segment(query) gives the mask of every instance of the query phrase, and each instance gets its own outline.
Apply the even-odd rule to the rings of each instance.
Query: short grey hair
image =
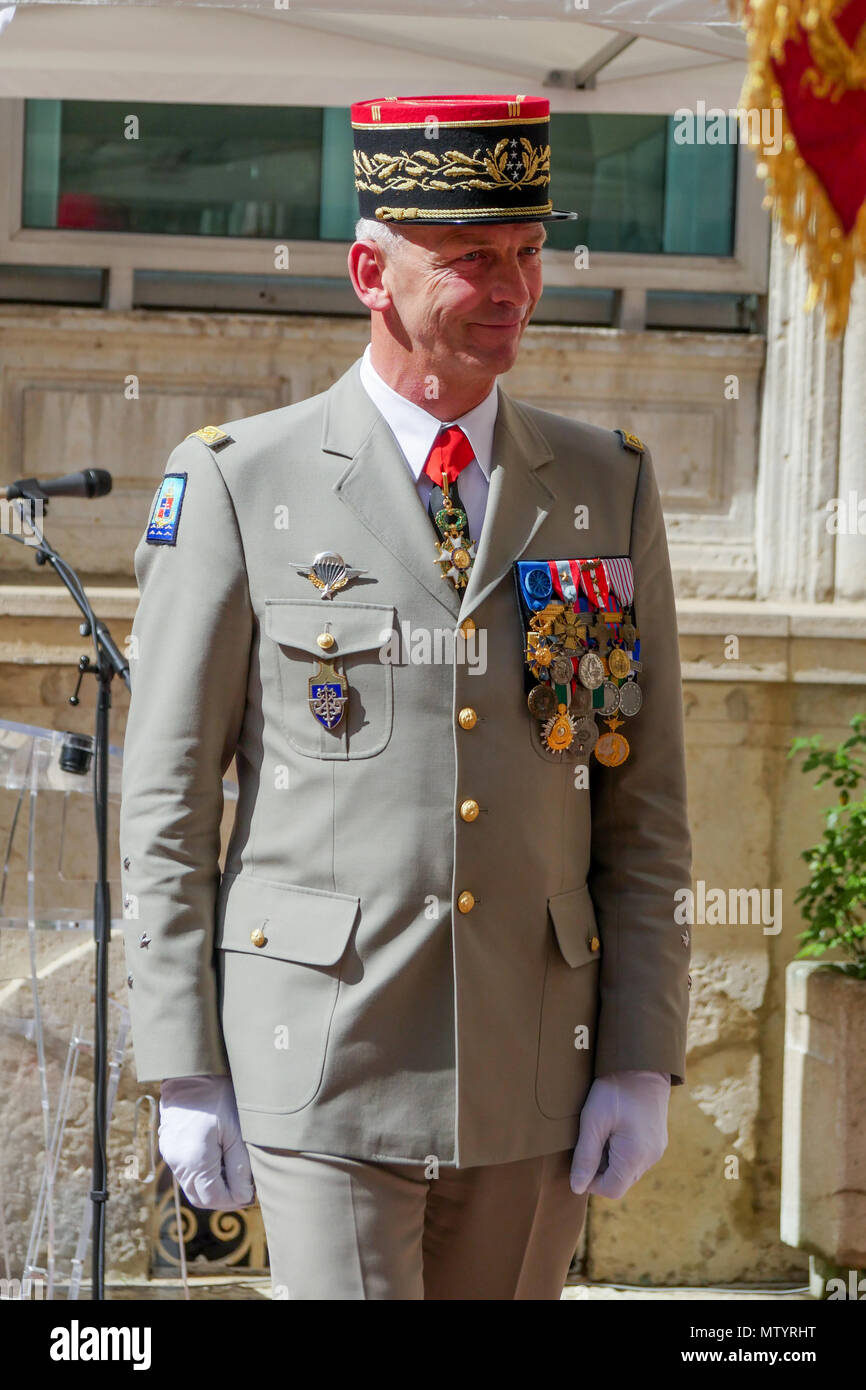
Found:
[[[387,223],[370,218],[360,217],[356,223],[355,230],[355,241],[374,241],[386,255],[398,255],[405,249],[405,239]]]

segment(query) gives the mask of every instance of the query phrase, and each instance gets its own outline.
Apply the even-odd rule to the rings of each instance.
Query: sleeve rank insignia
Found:
[[[617,428],[614,432],[620,436],[623,447],[640,454],[646,453],[646,447],[640,439],[635,435],[623,429]]]
[[[207,425],[187,436],[199,438],[212,450],[218,451],[235,442],[232,436],[215,426]]]

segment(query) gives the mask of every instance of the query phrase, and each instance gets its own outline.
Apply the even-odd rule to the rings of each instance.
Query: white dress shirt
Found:
[[[372,365],[370,344],[364,351],[360,369],[361,382],[393,433],[416,485],[420,500],[426,512],[433,483],[423,470],[438,433],[447,423],[459,426],[468,438],[475,458],[459,475],[458,486],[460,497],[468,518],[470,538],[477,543],[480,537],[485,513],[492,460],[493,437],[498,409],[498,387],[496,381],[487,396],[473,409],[453,421],[443,422],[413,402],[402,396],[386,383]]]

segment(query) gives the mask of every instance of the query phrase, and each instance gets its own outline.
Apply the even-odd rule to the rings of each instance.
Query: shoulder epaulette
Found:
[[[619,435],[622,445],[626,448],[640,454],[646,452],[646,447],[640,439],[635,435],[625,430],[617,428],[614,432]]]
[[[213,450],[218,451],[235,442],[232,436],[215,426],[207,425],[192,433],[186,437],[197,437]]]

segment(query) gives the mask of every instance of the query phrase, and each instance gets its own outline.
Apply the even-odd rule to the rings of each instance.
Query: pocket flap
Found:
[[[336,657],[383,647],[387,644],[393,631],[395,611],[393,605],[378,605],[348,602],[324,601],[319,598],[286,602],[265,600],[265,633],[279,644],[294,647],[327,662]],[[332,646],[323,649],[317,639],[327,628],[335,640]]]
[[[579,888],[555,895],[548,899],[548,907],[560,951],[569,966],[576,967],[600,958],[601,952],[594,907],[588,887],[584,885]]]
[[[244,875],[228,875],[223,878],[219,895],[215,942],[220,948],[309,964],[327,966],[336,964],[344,953],[359,909],[359,897],[262,880]],[[252,939],[254,933],[262,933],[264,940],[260,946]]]

